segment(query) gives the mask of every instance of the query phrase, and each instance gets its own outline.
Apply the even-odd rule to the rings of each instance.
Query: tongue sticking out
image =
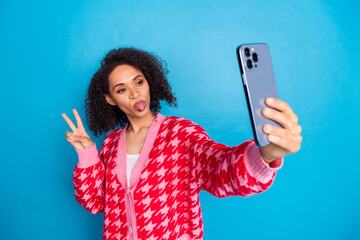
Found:
[[[142,101],[140,102],[136,104],[135,104],[134,108],[139,111],[143,111],[144,110],[146,105],[144,101]]]

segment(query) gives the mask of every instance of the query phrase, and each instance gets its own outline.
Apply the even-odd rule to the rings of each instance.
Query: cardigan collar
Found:
[[[131,174],[130,183],[130,189],[128,189],[127,179],[126,172],[126,162],[127,157],[126,146],[126,138],[125,134],[128,127],[129,123],[121,128],[118,145],[118,147],[113,149],[116,151],[117,149],[116,160],[116,166],[115,170],[119,180],[123,187],[129,191],[133,191],[140,177],[141,173],[144,168],[146,164],[151,150],[161,124],[166,117],[159,112],[156,116],[149,128],[142,148],[140,154],[139,158],[134,167]]]

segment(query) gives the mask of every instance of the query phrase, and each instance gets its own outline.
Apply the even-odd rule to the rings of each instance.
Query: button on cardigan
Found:
[[[203,223],[199,195],[200,190],[204,190],[217,197],[238,196],[246,197],[266,191],[273,183],[276,173],[283,165],[283,158],[279,158],[268,164],[264,162],[259,149],[252,138],[239,145],[231,147],[217,142],[211,139],[203,128],[192,121],[182,117],[172,116],[167,116],[157,113],[149,129],[138,160],[132,172],[129,187],[127,183],[126,168],[126,143],[125,132],[129,124],[113,131],[107,135],[99,152],[95,143],[91,148],[83,149],[76,149],[79,160],[75,167],[73,174],[73,184],[75,191],[75,199],[88,211],[93,214],[104,212],[103,239],[108,240],[134,240],[169,239],[173,240],[198,239],[203,239]]]

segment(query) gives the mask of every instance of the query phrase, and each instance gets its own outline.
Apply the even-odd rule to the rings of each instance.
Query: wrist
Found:
[[[273,160],[274,162],[275,158],[271,159],[265,158],[263,156],[264,161],[268,164],[270,164]]]
[[[262,149],[263,148],[260,148],[260,152],[263,159],[265,163],[269,164],[274,160],[277,158],[270,158],[264,155],[266,154],[263,154]]]

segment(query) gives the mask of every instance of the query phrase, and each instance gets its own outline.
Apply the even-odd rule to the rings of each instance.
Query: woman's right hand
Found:
[[[77,122],[78,128],[77,128],[65,113],[62,113],[62,116],[66,121],[72,130],[74,132],[67,131],[65,132],[66,138],[67,141],[75,147],[75,149],[83,149],[92,147],[94,144],[87,133],[86,132],[80,117],[78,113],[74,108],[73,111]]]

